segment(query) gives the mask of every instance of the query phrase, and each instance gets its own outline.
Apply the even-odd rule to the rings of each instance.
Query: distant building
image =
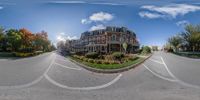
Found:
[[[159,50],[158,46],[150,46],[151,50],[154,51],[158,51]]]
[[[117,52],[124,52],[123,44],[125,43],[127,44],[127,48],[126,52],[128,53],[132,53],[136,52],[139,48],[139,42],[137,41],[136,34],[133,32],[124,27],[106,27],[106,29],[102,29],[93,31],[89,31],[82,33],[80,39],[76,40],[72,40],[69,42],[70,46],[70,50],[73,52],[80,52],[84,53],[91,52],[108,53]]]

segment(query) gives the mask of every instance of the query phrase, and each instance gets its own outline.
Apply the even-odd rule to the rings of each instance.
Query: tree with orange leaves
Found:
[[[32,46],[32,42],[34,38],[34,35],[32,34],[33,33],[28,30],[24,28],[23,28],[19,30],[22,34],[21,33],[22,40],[22,44],[23,48],[30,47]]]
[[[34,40],[34,44],[35,50],[44,51],[49,51],[50,47],[50,40],[49,42],[47,32],[43,31],[36,33],[34,37],[35,37]]]

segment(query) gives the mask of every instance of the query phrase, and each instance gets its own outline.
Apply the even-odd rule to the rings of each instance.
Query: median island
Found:
[[[88,53],[84,55],[80,55],[74,54],[69,57],[71,60],[72,61],[86,69],[90,70],[91,71],[103,73],[113,73],[120,72],[128,70],[132,68],[134,68],[142,63],[151,56],[151,52],[150,48],[146,46],[147,47],[142,47],[140,51],[142,52],[135,54],[130,54],[132,53],[127,54],[119,52],[115,52],[111,54],[109,54],[101,55],[95,52]]]
[[[123,54],[119,52],[115,52],[112,54],[108,55],[98,56],[98,54],[96,53],[89,53],[85,55],[87,56],[81,56],[75,55],[71,56],[72,59],[78,62],[93,68],[102,69],[118,69],[130,66],[133,66],[138,64],[144,61],[145,58],[137,56],[138,55],[130,54]]]

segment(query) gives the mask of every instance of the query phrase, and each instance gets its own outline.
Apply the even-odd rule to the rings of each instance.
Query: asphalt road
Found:
[[[28,58],[13,60],[0,59],[0,100],[200,100],[200,60],[196,60],[187,58],[180,57],[175,55],[161,52],[155,52],[152,57],[142,64],[135,68],[125,72],[114,74],[103,74],[95,73],[88,71],[73,63],[68,59],[61,56],[55,53],[47,53],[39,56]]]

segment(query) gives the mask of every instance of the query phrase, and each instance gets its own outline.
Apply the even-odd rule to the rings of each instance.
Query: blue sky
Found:
[[[34,32],[38,32],[44,30],[48,32],[50,38],[54,43],[59,40],[68,39],[79,38],[81,33],[85,31],[98,29],[105,28],[105,26],[124,26],[133,31],[137,34],[138,39],[142,45],[157,45],[161,46],[166,43],[167,38],[183,30],[184,25],[189,23],[196,24],[200,24],[200,18],[197,16],[200,16],[200,1],[196,0],[168,0],[164,1],[150,0],[123,0],[123,2],[120,0],[103,0],[99,1],[93,0],[75,1],[63,0],[37,0],[33,1],[25,0],[0,0],[0,25],[6,28],[26,28]]]

